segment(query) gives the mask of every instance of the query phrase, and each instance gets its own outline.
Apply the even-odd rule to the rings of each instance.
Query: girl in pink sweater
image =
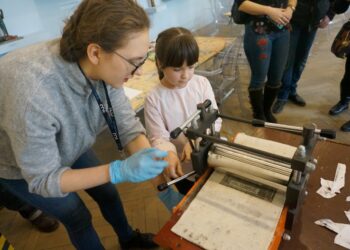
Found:
[[[180,27],[166,29],[159,34],[156,41],[155,56],[160,82],[148,95],[145,102],[145,120],[147,133],[152,146],[169,152],[166,159],[169,163],[169,167],[164,170],[163,174],[157,177],[153,180],[154,186],[166,181],[166,178],[176,178],[192,170],[192,166],[190,160],[191,148],[186,137],[182,133],[178,138],[174,140],[170,138],[170,132],[182,124],[192,114],[197,110],[197,104],[203,102],[207,99],[211,100],[214,109],[218,107],[217,106],[212,88],[207,78],[194,74],[195,65],[198,61],[199,53],[198,45],[190,30]],[[168,208],[170,209],[174,206],[181,200],[182,196],[171,188],[169,188],[158,195]],[[193,184],[193,181],[186,180],[178,182],[176,186],[181,194],[185,194]],[[221,119],[216,124],[216,130],[220,130],[221,124]]]

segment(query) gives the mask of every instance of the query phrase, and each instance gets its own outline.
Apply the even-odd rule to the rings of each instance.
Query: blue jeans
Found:
[[[289,31],[285,30],[278,32],[273,32],[266,34],[257,34],[253,29],[251,24],[245,25],[244,48],[251,70],[251,78],[249,88],[251,90],[260,89],[264,87],[266,79],[268,80],[266,84],[273,88],[277,87],[281,84],[281,80],[287,59],[289,43]]]
[[[66,197],[54,198],[46,198],[39,195],[28,192],[28,186],[26,180],[10,180],[0,178],[0,183],[3,185],[15,195],[26,202],[57,218],[65,227],[74,246],[78,249],[88,250],[93,249],[104,249],[92,224],[91,215],[87,208],[77,193],[69,193]],[[129,225],[117,190],[113,184],[108,183],[103,185],[85,190],[97,203],[101,211],[103,216],[111,225],[121,241],[126,241],[132,237],[133,231]],[[84,154],[73,164],[72,169],[78,169],[100,165],[99,161],[91,149]]]
[[[280,100],[287,100],[288,96],[292,96],[297,94],[297,84],[305,67],[308,56],[317,32],[317,28],[310,31],[307,27],[303,28],[297,25],[292,25],[292,31],[290,37],[290,43],[288,59],[286,68],[283,75],[282,81],[282,85],[279,92],[277,99]]]

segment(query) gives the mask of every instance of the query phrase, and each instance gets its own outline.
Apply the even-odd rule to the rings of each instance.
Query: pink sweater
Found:
[[[153,147],[168,151],[175,151],[180,157],[184,146],[187,142],[187,139],[182,133],[176,140],[170,139],[170,132],[182,124],[197,110],[197,104],[201,103],[207,99],[211,100],[213,108],[217,109],[217,106],[212,88],[207,78],[195,74],[192,79],[188,83],[186,87],[179,89],[169,89],[160,84],[149,93],[146,99],[144,108],[146,129],[150,141]],[[221,127],[221,119],[218,119],[215,125],[216,131],[219,131]]]

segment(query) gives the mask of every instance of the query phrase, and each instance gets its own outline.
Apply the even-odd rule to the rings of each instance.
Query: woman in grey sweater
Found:
[[[153,178],[162,172],[168,163],[160,159],[166,156],[166,152],[151,148],[144,134],[144,128],[137,118],[122,88],[123,84],[135,74],[139,74],[140,68],[146,59],[149,45],[149,20],[144,10],[131,0],[84,0],[65,25],[61,39],[46,42],[15,51],[0,59],[0,183],[20,198],[57,218],[66,228],[73,245],[78,249],[104,249],[91,223],[91,215],[75,191],[85,190],[98,204],[105,219],[111,224],[118,236],[122,249],[155,247],[152,234],[143,234],[129,226],[118,194],[113,184],[126,181],[137,182]],[[90,149],[98,134],[108,125],[120,151],[124,150],[131,156],[124,160],[116,160],[109,164],[101,165]]]

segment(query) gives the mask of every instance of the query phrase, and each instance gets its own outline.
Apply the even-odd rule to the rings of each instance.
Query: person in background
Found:
[[[14,195],[4,187],[0,183],[0,206],[6,207],[8,209],[13,211],[17,211],[23,218],[27,220],[37,229],[42,232],[48,233],[56,230],[59,226],[58,221],[44,213],[40,210],[23,201]]]
[[[298,3],[293,14],[291,21],[292,31],[291,29],[290,39],[289,54],[287,64],[282,79],[282,85],[277,96],[277,100],[274,104],[272,110],[274,114],[281,113],[288,100],[301,107],[306,105],[305,101],[297,92],[297,84],[305,67],[309,53],[316,35],[318,28],[325,28],[333,18],[334,14],[331,8],[330,0],[319,0],[315,1],[303,0],[298,0]]]
[[[246,0],[239,0],[239,10],[250,15],[249,19],[245,25],[244,44],[244,48],[251,70],[251,79],[248,89],[250,102],[252,106],[254,118],[274,123],[278,122],[271,112],[271,108],[274,102],[280,86],[284,68],[287,60],[289,45],[289,33],[288,26],[296,5],[296,0],[279,0],[275,1],[269,0],[262,1]]]
[[[0,9],[0,43],[3,42],[16,39],[19,37],[16,35],[9,35],[5,24],[3,20],[4,18],[4,14],[2,9]]]
[[[184,123],[197,109],[197,104],[202,103],[208,98],[212,103],[212,107],[217,109],[217,106],[212,88],[209,82],[204,76],[194,75],[195,65],[198,61],[199,53],[198,45],[194,37],[190,31],[182,27],[173,27],[165,30],[158,35],[155,48],[155,57],[160,83],[153,89],[150,92],[146,98],[144,110],[146,130],[152,146],[168,152],[166,159],[169,163],[169,167],[165,168],[164,175],[168,178],[176,178],[193,170],[190,157],[192,149],[187,138],[182,133],[177,139],[170,139],[170,132]],[[164,191],[158,193],[159,197],[163,202],[170,211],[181,199],[184,193],[185,195],[194,182],[186,179],[175,184],[181,194],[175,191],[170,187]],[[153,180],[153,184],[156,186],[166,181],[162,174]],[[221,118],[216,121],[216,130],[219,131],[221,126]]]
[[[348,109],[348,107],[350,99],[350,60],[348,55],[346,58],[345,67],[345,71],[342,79],[340,83],[340,99],[329,111],[329,115],[334,116],[339,114],[343,112]],[[333,11],[337,14],[341,14],[346,12],[348,10],[350,2],[346,0],[335,0],[333,5],[332,7]],[[341,126],[341,130],[345,132],[350,132],[350,120],[346,122]]]
[[[166,152],[150,147],[143,126],[135,114],[123,89],[123,84],[135,75],[141,74],[140,69],[147,57],[149,45],[149,19],[145,11],[132,0],[83,0],[65,25],[61,38],[41,43],[9,53],[0,59],[0,184],[22,200],[58,219],[64,226],[74,247],[78,249],[100,249],[104,248],[92,224],[91,214],[76,192],[84,189],[97,203],[103,216],[116,232],[122,249],[136,248],[140,249],[158,247],[153,241],[153,234],[136,231],[129,225],[118,193],[114,184],[125,182],[139,182],[151,179],[160,174],[168,164],[163,158],[167,156]],[[130,157],[102,165],[91,149],[98,134],[108,126],[120,152],[126,152]]]

